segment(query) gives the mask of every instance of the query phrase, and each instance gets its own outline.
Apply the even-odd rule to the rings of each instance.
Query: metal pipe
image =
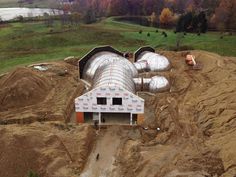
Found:
[[[148,91],[153,93],[160,92],[168,90],[170,86],[169,83],[169,82],[165,77],[161,76],[155,76],[151,78],[134,78],[133,80],[135,84],[136,91]]]
[[[121,64],[123,65],[122,68],[127,69],[128,69],[133,77],[136,77],[138,73],[136,69],[132,63],[130,61],[119,55],[111,52],[100,52],[92,56],[86,64],[84,69],[83,76],[84,79],[90,82],[92,82],[96,72],[104,66],[106,66],[116,62]]]
[[[149,91],[154,93],[156,92],[160,92],[168,90],[170,86],[169,83],[169,81],[163,76],[154,76],[153,78],[152,76],[151,82],[149,84]]]
[[[169,69],[170,67],[170,63],[168,59],[166,57],[153,52],[145,51],[144,50],[137,58],[137,62],[135,63],[134,64],[138,72],[153,71],[165,71]]]
[[[115,86],[123,88],[133,93],[137,91],[149,91],[154,93],[166,90],[169,88],[169,82],[165,77],[161,76],[157,76],[150,78],[137,78],[138,72],[153,71],[162,71],[166,70],[170,68],[170,64],[169,60],[165,57],[150,51],[144,51],[140,53],[137,57],[137,63],[132,63],[128,60],[120,55],[109,51],[101,51],[91,56],[91,57],[87,62],[84,67],[83,72],[83,78],[86,82],[91,83],[91,88]],[[88,86],[90,84],[85,84]]]

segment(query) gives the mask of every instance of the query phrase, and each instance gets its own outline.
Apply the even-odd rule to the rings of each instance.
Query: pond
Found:
[[[6,21],[11,20],[19,16],[28,17],[33,17],[42,16],[45,14],[43,13],[48,13],[50,15],[58,15],[62,13],[62,11],[56,9],[52,9],[34,8],[0,8],[0,16],[1,20]]]

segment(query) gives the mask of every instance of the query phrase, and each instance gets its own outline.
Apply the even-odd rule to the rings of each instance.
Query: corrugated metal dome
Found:
[[[92,83],[93,83],[92,88],[94,88],[102,86],[107,86],[116,85],[129,91],[134,93],[135,92],[135,88],[133,80],[133,77],[137,77],[138,76],[138,72],[134,65],[128,60],[125,58],[117,54],[110,52],[105,51],[107,52],[100,52],[92,56],[88,62],[86,63],[83,74],[83,79],[84,79]]]
[[[111,64],[102,66],[103,67],[99,68],[95,74],[93,86],[92,85],[93,88],[100,87],[104,87],[115,86],[126,89],[127,90],[133,93],[135,93],[135,85],[133,79],[133,77],[128,68],[126,68],[126,66],[124,62],[120,62],[118,61]]]
[[[169,69],[170,67],[170,63],[168,59],[164,56],[160,55],[159,54],[147,51],[143,52],[137,57],[137,62],[135,64],[136,68],[140,71],[164,71]]]
[[[104,66],[110,65],[111,64],[117,62],[123,64],[119,67],[124,67],[124,68],[129,70],[130,74],[134,77],[136,77],[138,74],[137,70],[131,62],[117,54],[109,52],[100,52],[91,57],[91,59],[86,63],[83,74],[83,79],[87,80],[88,81],[92,81],[96,72]]]

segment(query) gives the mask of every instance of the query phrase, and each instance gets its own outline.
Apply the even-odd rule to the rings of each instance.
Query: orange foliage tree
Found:
[[[160,18],[159,16],[160,22],[160,23],[164,25],[164,26],[168,26],[172,21],[173,15],[172,11],[168,8],[164,8],[161,13]]]
[[[155,12],[152,12],[151,16],[150,16],[149,20],[151,24],[151,26],[155,26],[155,25],[158,21],[158,17]]]
[[[223,27],[227,29],[236,29],[236,1],[234,0],[221,0],[218,8],[216,8],[215,14],[215,18],[218,28],[223,28]]]

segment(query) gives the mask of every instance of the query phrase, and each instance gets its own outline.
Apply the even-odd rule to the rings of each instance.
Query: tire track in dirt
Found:
[[[113,164],[115,161],[115,156],[118,150],[118,146],[120,145],[121,138],[119,135],[119,130],[120,130],[118,126],[112,126],[110,127],[109,127],[105,130],[100,130],[99,134],[97,136],[97,140],[85,166],[84,170],[80,177],[110,177],[115,167]],[[97,161],[96,159],[98,153],[99,154],[99,158]]]

